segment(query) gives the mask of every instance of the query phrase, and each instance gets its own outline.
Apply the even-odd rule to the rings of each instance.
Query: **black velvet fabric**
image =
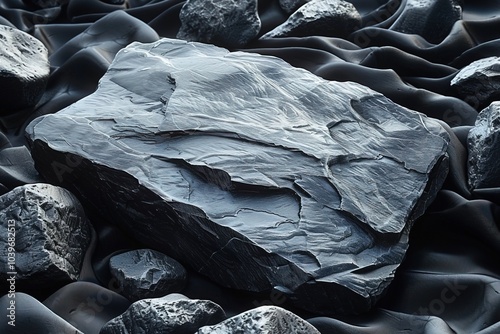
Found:
[[[452,138],[449,150],[450,172],[443,189],[427,211],[415,224],[410,235],[410,245],[407,255],[387,293],[372,312],[362,315],[322,317],[300,313],[323,333],[500,333],[500,266],[497,258],[500,254],[500,188],[479,189],[472,192],[468,190],[466,175],[467,151],[464,141],[480,110],[459,99],[457,94],[450,86],[451,80],[460,69],[478,59],[500,55],[500,2],[484,0],[463,0],[463,19],[456,22],[440,43],[430,43],[420,36],[401,33],[390,29],[407,1],[351,0],[363,17],[363,25],[346,39],[314,36],[256,39],[240,50],[280,57],[294,66],[306,69],[328,80],[358,82],[382,93],[397,103],[443,121]],[[41,180],[35,170],[18,168],[5,161],[26,160],[25,150],[12,148],[25,146],[24,129],[29,122],[39,116],[56,112],[93,92],[117,52],[132,41],[152,42],[162,37],[175,38],[181,24],[178,16],[184,0],[70,0],[50,1],[52,7],[40,6],[37,1],[0,0],[0,24],[12,26],[31,34],[43,42],[50,53],[51,73],[45,94],[36,106],[27,110],[19,110],[0,119],[0,151],[0,167],[0,194],[20,184]],[[100,227],[94,263],[95,277],[102,282],[106,269],[104,260],[114,253],[131,245],[128,237],[110,238],[110,228]],[[259,13],[262,23],[261,36],[286,20],[287,14],[279,8],[278,0],[259,0]],[[229,294],[220,299],[228,314],[260,304],[261,300],[235,293],[227,289],[218,289],[217,293]],[[286,302],[276,296],[262,300],[285,306]],[[188,291],[194,298],[202,289],[193,287],[193,280]],[[107,245],[98,245],[105,239]]]

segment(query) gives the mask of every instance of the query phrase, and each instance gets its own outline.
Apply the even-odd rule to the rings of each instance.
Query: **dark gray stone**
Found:
[[[327,81],[307,71],[295,68],[278,58],[240,52],[232,53],[214,46],[164,39],[152,44],[135,43],[120,51],[94,94],[55,114],[38,118],[28,126],[27,131],[37,169],[51,182],[60,182],[73,190],[109,219],[126,229],[139,240],[171,256],[222,285],[243,290],[266,292],[275,287],[287,292],[298,306],[316,312],[360,312],[371,308],[388,286],[407,249],[409,228],[436,195],[447,173],[447,132],[434,120],[395,104],[384,96],[356,83]],[[76,155],[81,161],[53,170],[54,161],[63,166]]]
[[[0,104],[0,113],[11,113],[21,109],[33,106],[39,101],[43,94],[47,83],[50,70],[50,66],[48,60],[48,52],[45,46],[38,40],[28,34],[16,29],[9,27],[0,25],[0,90],[2,93],[2,100]]]
[[[133,303],[124,313],[108,322],[101,330],[99,334],[116,334],[129,333],[138,334],[161,333],[192,333],[203,326],[217,324],[225,319],[225,313],[220,306],[208,300],[193,300],[179,294],[172,294],[161,298],[145,299]]]
[[[91,239],[91,231],[83,209],[76,198],[67,190],[47,184],[32,184],[19,187],[0,197],[0,279],[2,283],[10,276],[9,272],[15,272],[16,282],[21,284],[23,281],[36,282],[36,286],[45,288],[59,284],[67,283],[78,278],[83,259]],[[15,261],[11,261],[10,253],[15,253]]]
[[[182,24],[178,33],[177,38],[189,41],[195,41],[213,44],[230,48],[235,47],[242,47],[257,36],[261,27],[261,22],[257,10],[257,0],[188,0],[181,9],[180,18]]]
[[[126,252],[112,257],[109,263],[111,275],[118,281],[120,294],[132,301],[148,298],[152,298],[164,296],[170,293],[181,291],[185,284],[186,278],[186,271],[182,265],[175,260],[157,251],[145,249]]]
[[[416,34],[421,36],[431,43],[439,44],[445,37],[447,37],[453,26],[457,21],[462,19],[462,11],[461,4],[462,0],[407,0],[402,3],[404,6],[401,13],[390,29],[408,34]]]
[[[500,98],[500,57],[490,57],[475,61],[458,72],[451,82],[451,86],[455,87],[461,98],[478,110],[481,110],[485,108],[492,102]]]
[[[28,149],[24,146],[20,146],[16,147],[12,147],[6,148],[0,151],[0,183],[7,187],[10,190],[18,186],[29,183],[34,183],[43,182],[42,178],[35,169],[33,160]]]
[[[313,35],[337,37],[346,37],[361,26],[361,17],[357,10],[351,3],[341,0],[312,0],[295,11],[285,22],[260,38],[283,37],[295,36],[300,37]]]
[[[49,309],[36,299],[28,294],[17,292],[19,293],[7,294],[0,298],[0,314],[2,321],[0,321],[0,333],[5,334],[36,333],[79,334],[84,334]]]
[[[468,173],[469,185],[471,189],[500,187],[500,161],[499,157],[500,147],[500,102],[493,102],[490,106],[479,113],[475,126],[469,131],[467,140],[468,152]]]
[[[311,0],[279,0],[280,7],[287,13],[290,14],[292,13]]]
[[[275,306],[263,306],[248,311],[233,317],[213,326],[206,326],[199,329],[197,334],[211,334],[215,333],[220,334],[248,333],[261,334],[319,334],[320,332],[309,323],[298,316],[282,308]]]

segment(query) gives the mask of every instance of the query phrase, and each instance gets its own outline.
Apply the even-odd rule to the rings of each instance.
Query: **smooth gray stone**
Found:
[[[500,187],[500,161],[499,157],[500,147],[500,101],[496,101],[479,113],[474,127],[469,131],[467,139],[468,153],[468,179],[471,190],[478,188],[491,188]]]
[[[490,57],[474,61],[469,65],[460,70],[451,82],[451,86],[455,87],[462,99],[478,110],[481,110],[485,108],[492,102],[500,98],[500,57]]]
[[[449,136],[438,122],[400,106],[370,89],[356,83],[327,81],[305,70],[295,68],[278,58],[240,52],[231,53],[215,46],[168,39],[149,44],[135,43],[120,51],[94,94],[55,114],[38,118],[27,127],[27,135],[38,171],[52,182],[61,183],[79,194],[105,217],[119,225],[140,241],[170,256],[224,286],[249,291],[266,292],[275,287],[287,292],[297,306],[318,313],[357,313],[371,308],[389,285],[406,252],[409,230],[416,218],[422,214],[442,185],[448,169],[447,150]],[[56,171],[52,166],[55,161],[61,167]]]
[[[16,188],[0,197],[0,284],[5,284],[6,278],[11,277],[10,271],[15,273],[16,284],[27,283],[45,288],[59,284],[64,284],[77,279],[88,246],[91,240],[91,230],[83,209],[78,200],[67,190],[52,185],[39,183],[22,186]],[[15,254],[15,261],[10,261],[10,253]]]
[[[33,106],[39,101],[43,94],[49,77],[50,67],[48,60],[48,52],[45,46],[38,40],[26,33],[14,28],[0,25],[0,90],[2,94],[2,100],[0,104],[0,113],[9,114],[21,109]]]
[[[161,297],[174,292],[180,292],[186,283],[186,271],[182,265],[175,260],[159,252],[148,249],[141,249],[123,253],[113,256],[110,260],[109,265],[111,274],[118,281],[120,294],[132,301],[149,298]]]
[[[191,299],[179,294],[172,294],[161,298],[147,299],[140,300],[132,304],[124,313],[108,322],[101,330],[99,334],[116,334],[129,333],[138,334],[161,333],[193,333],[201,327],[208,325],[217,324],[225,319],[225,314],[222,308],[218,305],[208,300],[201,300]]]
[[[311,0],[279,0],[279,4],[280,6],[286,13],[290,14],[292,13]]]
[[[52,333],[63,334],[84,334],[49,309],[33,297],[25,293],[17,292],[18,293],[7,294],[0,298],[0,315],[1,319],[0,324],[0,333],[5,334]]]
[[[306,321],[293,313],[277,306],[261,306],[261,307],[253,309],[233,317],[213,326],[206,326],[199,329],[196,334],[226,334],[243,333],[266,334],[317,334],[321,333],[316,328]]]
[[[18,186],[29,183],[34,183],[43,182],[42,178],[35,169],[33,160],[28,149],[24,146],[18,146],[16,147],[11,147],[0,150],[0,183],[6,186],[10,190]]]
[[[183,6],[180,13],[181,26],[176,38],[191,41],[195,41],[213,44],[230,48],[242,47],[257,36],[261,27],[261,22],[257,10],[258,0],[187,0]]]
[[[301,37],[315,35],[337,37],[346,37],[351,33],[361,27],[361,17],[359,13],[351,3],[341,0],[312,0],[301,7],[290,16],[285,22],[264,35],[260,38],[283,37],[291,37],[289,36]]]
[[[462,10],[461,6],[462,0],[406,0],[401,2],[401,5],[404,6],[400,15],[389,29],[408,34],[415,34],[421,36],[431,43],[437,44],[447,37],[453,26],[457,21],[462,19]]]

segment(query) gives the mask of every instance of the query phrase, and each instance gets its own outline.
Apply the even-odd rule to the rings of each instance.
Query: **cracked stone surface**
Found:
[[[11,113],[17,110],[33,106],[39,101],[43,94],[48,80],[50,69],[48,58],[48,52],[45,46],[38,40],[28,34],[14,28],[0,25],[0,87],[2,94],[2,101],[0,104],[0,113]]]
[[[91,239],[91,230],[83,209],[75,196],[65,189],[47,184],[38,183],[18,187],[0,197],[0,278],[4,284],[9,272],[16,272],[16,281],[20,283],[31,280],[44,287],[71,282],[77,279],[80,271],[84,256]],[[15,263],[14,268],[7,264],[10,242],[14,243]]]
[[[171,294],[161,298],[146,299],[140,300],[134,303],[121,315],[111,320],[102,327],[100,334],[112,334],[131,333],[138,334],[161,333],[192,333],[204,326],[216,324],[222,321],[226,318],[225,313],[221,307],[212,301],[204,300],[190,299],[180,294]]]
[[[36,119],[26,129],[36,167],[45,178],[72,189],[110,220],[126,229],[139,240],[187,265],[222,285],[242,290],[264,292],[276,287],[287,292],[291,301],[301,308],[322,313],[357,313],[371,308],[389,285],[406,252],[409,230],[414,220],[422,214],[440,188],[448,170],[447,149],[449,139],[445,130],[435,121],[398,105],[366,87],[355,83],[327,81],[277,58],[240,52],[231,53],[215,46],[168,39],[149,44],[133,43],[118,53],[95,93],[57,113]]]
[[[159,297],[175,292],[179,292],[185,284],[186,276],[186,271],[182,265],[173,259],[159,252],[148,249],[141,249],[123,253],[113,256],[110,260],[109,265],[111,274],[119,283],[119,292],[131,301],[135,301],[141,299]]]
[[[456,88],[461,97],[472,106],[479,110],[486,108],[490,103],[500,98],[500,57],[489,57],[475,61],[458,72],[451,82],[451,86]]]
[[[214,326],[206,326],[199,329],[195,334],[209,334],[214,333],[221,334],[244,333],[275,334],[320,334],[319,331],[306,321],[293,313],[277,306],[263,306],[258,308],[250,310],[226,320]]]
[[[468,157],[468,175],[469,185],[471,189],[482,188],[491,188],[500,186],[500,161],[498,154],[500,151],[500,102],[493,102],[490,106],[479,113],[475,126],[469,132],[467,142],[469,156]]]
[[[462,8],[461,6],[462,0],[407,0],[401,4],[404,5],[401,13],[390,29],[408,34],[417,34],[425,38],[428,42],[438,44],[449,34],[455,22],[462,19]]]
[[[196,41],[213,44],[230,48],[233,47],[242,47],[257,36],[261,27],[261,22],[257,10],[257,0],[188,0],[182,8],[179,16],[182,24],[176,38],[192,41]]]
[[[285,22],[261,37],[261,38],[298,36],[299,37],[313,35],[339,37],[346,37],[356,29],[361,26],[361,17],[357,10],[351,3],[341,0],[312,0],[302,6],[289,17]]]

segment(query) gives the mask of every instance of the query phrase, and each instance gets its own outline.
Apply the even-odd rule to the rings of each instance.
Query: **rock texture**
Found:
[[[33,106],[39,101],[43,94],[49,77],[50,67],[48,60],[48,52],[45,46],[39,41],[28,34],[16,29],[9,27],[0,25],[0,90],[2,94],[2,100],[0,104],[0,113],[11,113],[17,110]]]
[[[467,139],[468,153],[468,175],[469,185],[471,189],[482,188],[491,188],[500,186],[500,161],[499,157],[500,147],[500,102],[493,102],[490,106],[479,113],[475,126],[469,132]]]
[[[157,251],[146,249],[141,249],[128,252],[113,256],[110,260],[109,265],[111,274],[118,281],[120,293],[131,301],[135,301],[140,299],[160,297],[175,292],[179,292],[185,284],[186,278],[186,271],[182,265],[175,260]]]
[[[351,3],[341,0],[312,0],[301,7],[288,18],[284,23],[262,36],[262,38],[295,36],[300,37],[314,35],[338,37],[345,37],[361,26],[361,17],[357,10]]]
[[[31,157],[29,150],[24,146],[12,147],[6,148],[0,151],[0,184],[4,185],[7,189],[11,190],[18,186],[20,186],[29,183],[36,183],[43,182],[43,180],[34,167],[34,163]]]
[[[47,287],[69,282],[77,279],[83,259],[91,238],[91,231],[83,209],[76,198],[65,189],[46,184],[32,184],[21,186],[0,197],[0,276],[1,284],[5,284],[7,278],[14,275],[18,284],[28,280],[36,281],[39,286]],[[15,260],[11,262],[11,253],[15,254]]]
[[[206,326],[199,329],[197,334],[211,334],[215,333],[220,334],[247,333],[272,334],[319,334],[320,332],[310,324],[298,316],[282,308],[274,306],[263,306],[258,308],[248,311],[226,320],[219,324],[212,326]]]
[[[392,26],[391,29],[397,31],[408,34],[416,34],[425,38],[428,42],[438,44],[448,35],[455,22],[462,19],[462,15],[461,0],[407,0],[403,3],[404,7],[402,12]]]
[[[303,5],[310,1],[311,0],[279,0],[279,4],[282,9],[288,14],[291,14]]]
[[[84,334],[57,315],[33,297],[27,294],[18,292],[19,293],[7,294],[0,298],[0,315],[2,319],[0,322],[0,333],[5,334],[34,333],[47,333],[70,334]]]
[[[111,320],[101,329],[100,334],[111,334],[132,333],[137,334],[160,333],[192,333],[203,326],[215,324],[225,319],[225,313],[219,305],[207,300],[193,300],[179,294],[172,294],[161,298],[140,300],[134,303],[121,315]]]
[[[261,22],[257,10],[257,0],[188,0],[181,9],[180,18],[182,25],[176,37],[180,39],[209,43],[231,48],[234,47],[242,47],[257,36],[261,27]]]
[[[490,103],[500,98],[500,57],[489,57],[475,61],[458,72],[451,82],[451,86],[455,87],[460,96],[467,102],[474,107],[479,110],[486,108]]]
[[[40,173],[53,182],[59,182],[72,189],[109,219],[121,225],[139,240],[173,257],[224,286],[251,291],[266,291],[279,286],[299,306],[315,312],[359,312],[369,309],[387,288],[406,251],[409,228],[434,197],[446,176],[448,135],[436,121],[397,105],[383,96],[359,84],[326,81],[304,70],[295,68],[277,58],[239,52],[233,53],[213,46],[176,40],[164,39],[152,44],[135,43],[119,52],[96,93],[55,114],[35,119],[27,129],[33,157]],[[77,163],[66,164],[67,156],[80,158]],[[62,166],[57,173],[52,167],[54,161]]]

